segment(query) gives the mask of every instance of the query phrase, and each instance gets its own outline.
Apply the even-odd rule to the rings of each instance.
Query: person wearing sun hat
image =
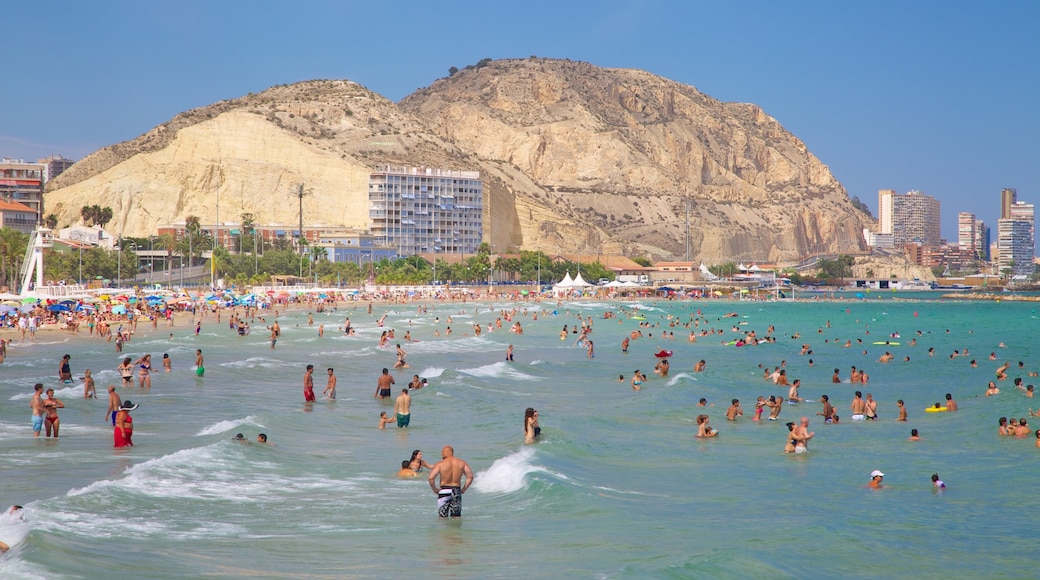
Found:
[[[868,484],[868,487],[873,488],[882,488],[882,481],[884,477],[884,473],[879,470],[875,470],[870,473],[871,480]]]
[[[128,413],[136,409],[140,406],[133,404],[129,399],[122,402],[116,413],[114,432],[114,447],[118,447],[133,446],[132,439],[132,430],[133,432],[132,418]]]

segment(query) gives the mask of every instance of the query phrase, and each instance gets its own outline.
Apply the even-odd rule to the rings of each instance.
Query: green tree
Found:
[[[20,270],[29,241],[29,235],[11,228],[0,228],[0,275],[2,275],[2,286],[12,287],[12,284],[17,284],[21,282],[14,279]]]
[[[44,224],[47,228],[51,229],[55,229],[58,224],[58,218],[56,214],[50,213],[52,214],[47,215],[44,220]]]
[[[452,66],[448,68],[449,77],[453,76],[457,73],[459,69],[454,66]]]

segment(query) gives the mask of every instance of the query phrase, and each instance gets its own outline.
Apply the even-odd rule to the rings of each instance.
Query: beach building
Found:
[[[1032,223],[1018,219],[999,219],[998,224],[998,233],[997,246],[998,250],[997,263],[1000,270],[1010,268],[1012,276],[1033,274],[1033,258]]]
[[[0,199],[0,228],[10,228],[24,233],[31,234],[35,228],[38,222],[38,217],[36,211],[32,208],[22,203]]]
[[[482,240],[483,230],[483,188],[478,171],[459,171],[421,167],[400,167],[384,166],[371,173],[369,180],[369,206],[370,230],[379,244],[396,248],[398,255],[437,254],[475,254]]]
[[[41,163],[27,163],[22,160],[5,158],[0,161],[0,200],[22,204],[30,208],[35,214],[35,219],[38,224],[41,220],[43,215],[43,191],[47,166]]]

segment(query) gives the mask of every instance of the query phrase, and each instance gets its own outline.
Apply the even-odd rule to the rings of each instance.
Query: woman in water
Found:
[[[646,379],[645,375],[642,375],[638,369],[634,373],[632,380],[632,386],[633,390],[641,390],[641,386],[642,382]]]
[[[132,432],[133,430],[132,419],[129,412],[139,407],[128,400],[123,402],[116,413],[114,432],[114,447],[118,447],[133,446],[132,439]]]
[[[139,367],[139,388],[151,387],[150,371],[151,371],[151,354],[146,354],[133,363]]]
[[[409,461],[409,468],[413,470],[417,473],[421,472],[423,468],[427,468],[432,469],[434,466],[423,460],[423,456],[421,450],[416,449],[413,452]]]
[[[708,425],[709,419],[708,415],[699,415],[696,420],[698,427],[698,433],[695,437],[702,438],[718,437],[718,431],[714,430]]]
[[[525,410],[524,421],[524,431],[525,443],[533,443],[540,435],[541,428],[538,424],[538,412],[532,408],[528,408]]]
[[[126,388],[133,388],[133,367],[130,356],[123,359],[121,364],[117,366],[117,370],[122,379],[122,386]]]

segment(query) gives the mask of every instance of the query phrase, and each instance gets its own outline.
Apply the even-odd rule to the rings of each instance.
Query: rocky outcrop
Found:
[[[161,223],[176,223],[193,214],[208,222],[235,220],[243,213],[253,213],[259,223],[295,224],[298,208],[295,186],[303,182],[311,193],[303,199],[306,223],[367,227],[367,178],[372,167],[385,164],[481,171],[485,186],[485,237],[498,247],[673,257],[684,255],[687,206],[693,257],[704,260],[792,261],[809,252],[839,252],[859,248],[864,216],[853,208],[840,184],[804,145],[754,105],[721,103],[689,87],[641,71],[604,69],[581,63],[540,59],[499,61],[480,68],[464,70],[406,98],[398,105],[350,81],[312,81],[283,86],[183,113],[135,139],[99,150],[79,162],[50,184],[45,203],[62,224],[77,223],[82,205],[112,206],[115,216],[107,229],[127,235],[148,235]]]
[[[843,187],[805,145],[755,105],[720,102],[690,87],[639,70],[603,69],[586,63],[541,59],[494,61],[488,66],[463,70],[405,98],[400,106],[426,121],[439,136],[484,158],[511,162],[549,193],[551,203],[571,208],[602,229],[628,242],[631,250],[676,257],[685,253],[687,207],[693,256],[703,260],[786,261],[814,252],[838,252],[862,249],[862,230],[867,217],[853,207]]]

